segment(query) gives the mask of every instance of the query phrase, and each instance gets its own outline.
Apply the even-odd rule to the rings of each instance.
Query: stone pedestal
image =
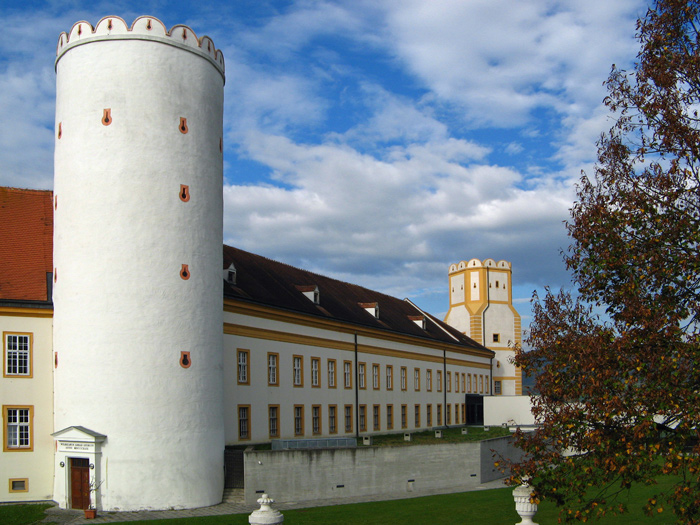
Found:
[[[537,512],[537,504],[530,502],[532,491],[531,485],[524,483],[523,484],[515,488],[513,492],[513,496],[515,503],[516,511],[521,518],[521,521],[517,525],[539,525],[532,520]]]
[[[272,509],[270,505],[275,502],[264,493],[256,502],[261,505],[260,509],[253,512],[249,517],[249,523],[252,525],[263,525],[280,524],[284,522],[284,517],[279,511]]]

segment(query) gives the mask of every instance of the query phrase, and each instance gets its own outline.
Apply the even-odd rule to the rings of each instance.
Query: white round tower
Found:
[[[169,32],[156,17],[140,17],[129,27],[121,18],[115,16],[102,18],[95,27],[80,21],[59,37],[56,62],[57,84],[55,153],[54,313],[56,468],[54,498],[64,507],[82,508],[88,503],[106,510],[189,508],[220,503],[223,491],[222,256],[222,138],[224,59],[208,37],[198,38],[190,28],[176,25]]]

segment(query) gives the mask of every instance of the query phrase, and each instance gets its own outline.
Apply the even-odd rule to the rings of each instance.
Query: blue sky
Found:
[[[532,290],[569,285],[560,252],[569,245],[564,226],[581,171],[593,173],[597,137],[611,126],[610,116],[602,104],[605,80],[613,63],[629,69],[636,55],[635,21],[647,7],[641,0],[268,0],[185,2],[8,1],[0,6],[0,186],[52,189],[55,78],[53,66],[58,35],[82,19],[95,25],[102,16],[119,15],[129,23],[142,14],[158,17],[167,27],[187,23],[198,36],[209,35],[226,58],[224,184],[224,242],[287,263],[412,300],[431,313],[441,316],[448,310],[447,271],[449,264],[476,257],[512,261],[515,302],[527,326]]]

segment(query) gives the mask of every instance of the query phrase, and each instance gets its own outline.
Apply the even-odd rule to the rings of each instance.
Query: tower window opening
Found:
[[[495,332],[492,336],[492,339],[494,343],[496,343],[500,342],[500,334],[496,333]]]

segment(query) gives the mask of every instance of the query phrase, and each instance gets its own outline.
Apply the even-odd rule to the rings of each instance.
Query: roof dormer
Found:
[[[379,306],[378,302],[372,302],[370,303],[358,303],[359,306],[369,313],[374,317],[378,319],[379,317]]]
[[[223,270],[223,277],[225,281],[232,285],[237,285],[237,278],[235,265],[232,262],[229,267]]]
[[[408,318],[412,321],[418,326],[422,329],[425,330],[426,326],[426,317],[423,315],[413,316],[409,315]]]
[[[298,290],[305,296],[315,304],[320,304],[320,294],[319,289],[317,285],[296,285],[297,290]]]

